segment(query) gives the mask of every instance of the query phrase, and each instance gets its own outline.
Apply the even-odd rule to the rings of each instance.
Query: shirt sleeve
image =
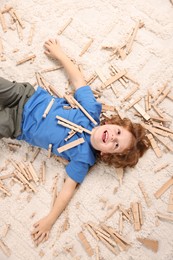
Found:
[[[91,86],[83,86],[76,90],[74,97],[86,110],[98,123],[99,121],[99,119],[102,107],[100,103],[96,100],[90,87]]]
[[[66,167],[66,171],[69,177],[74,180],[74,181],[78,183],[82,183],[85,177],[88,172],[89,168],[89,165],[85,163],[77,161],[72,160]]]

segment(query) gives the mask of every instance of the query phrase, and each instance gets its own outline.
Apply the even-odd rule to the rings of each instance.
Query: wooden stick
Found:
[[[42,117],[45,118],[46,118],[46,117],[51,109],[54,103],[55,99],[56,98],[52,98],[45,110]]]
[[[128,110],[141,100],[141,97],[139,97],[133,101],[131,99],[131,103],[125,107],[126,112]]]
[[[104,237],[99,236],[99,238],[105,245],[109,250],[112,250],[110,251],[116,255],[118,254],[117,249],[116,251],[115,247],[112,246],[112,244],[111,246],[109,242],[106,242],[108,241],[103,238]]]
[[[65,151],[81,144],[85,142],[86,141],[82,138],[80,138],[67,144],[58,148],[57,150],[60,154],[61,153]]]
[[[148,134],[145,136],[147,136],[153,149],[155,153],[158,158],[162,157],[162,153],[155,140],[152,134]]]
[[[3,32],[7,32],[7,27],[5,19],[3,14],[0,9],[0,22],[2,26]]]
[[[30,46],[31,46],[32,43],[35,30],[35,24],[32,24],[31,28],[30,29],[28,40],[27,45]]]
[[[53,67],[41,70],[40,73],[45,73],[53,71],[58,70],[62,68],[62,66],[56,66],[54,67]]]
[[[4,242],[0,239],[0,247],[5,255],[9,257],[11,255],[11,251],[10,250]]]
[[[121,102],[125,101],[131,97],[139,88],[138,85],[135,85],[132,89],[121,101]]]
[[[161,122],[159,121],[164,122],[171,122],[171,119],[167,118],[158,117],[154,116],[151,116],[152,121],[153,120],[157,121]]]
[[[163,138],[159,136],[153,131],[150,130],[153,135],[163,144],[166,148],[172,152],[173,152],[173,147],[169,145],[171,144],[168,143],[167,144],[165,138]]]
[[[72,99],[77,106],[86,116],[87,117],[91,120],[91,123],[92,121],[94,125],[97,125],[98,124],[90,114],[84,109],[74,97],[72,97]]]
[[[23,32],[18,20],[16,20],[16,24],[15,22],[18,34],[20,40],[23,40]]]
[[[159,116],[163,118],[166,117],[164,115],[160,110],[155,104],[152,104],[153,109],[154,109]]]
[[[131,218],[128,212],[126,212],[128,211],[124,209],[120,203],[119,206],[119,210],[124,214],[127,219],[131,222]]]
[[[153,240],[146,238],[139,238],[139,237],[136,239],[146,247],[149,249],[150,249],[155,252],[159,251],[158,250],[158,241],[157,240]]]
[[[173,185],[173,177],[171,177],[167,182],[162,185],[162,187],[153,195],[157,198],[156,199],[160,198],[163,193],[165,193],[168,188],[172,185]]]
[[[19,178],[24,184],[27,184],[31,189],[32,190],[35,192],[37,191],[34,186],[30,183],[29,182],[17,169],[14,173],[18,179]]]
[[[165,162],[161,164],[154,169],[155,174],[156,173],[161,170],[167,167],[169,164],[168,162]]]
[[[159,97],[163,91],[164,91],[167,86],[167,82],[163,84],[164,85],[160,87],[157,91],[158,91],[156,95],[155,93],[154,100],[155,102]]]
[[[0,175],[0,180],[4,180],[12,177],[15,175],[12,173],[8,174],[5,175],[1,176]]]
[[[144,118],[147,122],[150,118],[150,115],[146,113],[144,109],[140,106],[138,105],[140,104],[136,104],[133,106],[137,111],[137,112],[141,114]]]
[[[7,234],[9,231],[11,225],[9,224],[5,224],[4,228],[3,229],[3,233],[2,231],[1,237],[5,238]]]
[[[144,185],[144,183],[140,181],[139,183],[138,181],[138,186],[139,186],[142,193],[144,197],[146,203],[148,207],[150,207],[152,203],[151,202],[151,201],[148,196],[148,195],[145,190]]]
[[[23,29],[25,28],[24,23],[18,14],[16,10],[12,9],[12,11],[18,22]]]
[[[157,213],[156,216],[161,219],[171,221],[173,221],[173,216],[172,215],[168,215],[160,213]]]
[[[122,212],[119,212],[119,233],[122,234],[123,228],[123,217]]]
[[[58,124],[59,124],[63,126],[71,129],[77,132],[81,133],[84,131],[82,129],[78,128],[77,128],[74,126],[70,124],[64,122],[60,120],[58,120]]]
[[[89,48],[93,42],[95,40],[91,39],[89,41],[84,47],[79,55],[81,57]]]
[[[44,160],[42,163],[42,183],[45,184],[46,178],[46,163]]]
[[[52,148],[52,144],[49,144],[48,151],[48,158],[52,157],[51,156]]]
[[[13,7],[9,5],[5,5],[3,9],[1,9],[1,12],[4,13],[9,12]]]
[[[82,244],[88,255],[89,256],[93,256],[94,254],[94,252],[88,241],[85,236],[83,232],[81,231],[82,232],[78,233],[78,236]]]
[[[157,123],[153,122],[153,126],[157,128],[159,128],[165,131],[173,134],[173,130],[170,129],[166,127],[164,127]]]
[[[116,172],[119,180],[119,184],[121,187],[122,183],[124,174],[124,169],[122,168],[116,168]]]
[[[121,70],[121,71],[117,73],[117,74],[113,76],[102,84],[101,87],[103,89],[116,81],[126,74],[128,72],[125,70]]]
[[[159,97],[161,98],[159,98],[155,101],[155,105],[159,104],[166,98],[164,97],[168,97],[167,96],[171,90],[171,88],[167,88],[163,91],[163,95],[161,96]]]
[[[34,181],[38,186],[39,179],[33,166],[31,162],[29,162],[28,167]]]
[[[96,240],[97,242],[99,239],[96,233],[91,226],[87,223],[86,222],[85,226],[89,232]]]
[[[109,67],[113,74],[115,75],[121,71],[122,70],[117,67],[118,66],[113,65],[115,66],[112,65]],[[125,78],[126,77],[122,77],[117,80],[120,82],[126,89],[127,87],[127,83],[128,83]]]
[[[31,160],[30,161],[32,164],[33,162],[36,158],[38,155],[40,151],[40,148],[36,148]]]
[[[131,52],[133,43],[137,34],[138,29],[143,26],[143,23],[141,21],[137,21],[136,24],[136,25],[130,38],[129,42],[127,42],[126,47],[126,51],[128,55],[130,52]]]
[[[76,133],[76,131],[75,130],[71,130],[69,133],[69,134],[64,140],[66,141],[73,137]]]
[[[111,217],[118,209],[118,204],[116,204],[110,212],[109,211],[105,217],[105,221]]]
[[[71,17],[60,30],[59,29],[58,35],[62,34],[62,31],[63,33],[65,29],[69,26],[73,19]]]
[[[34,54],[32,55],[31,55],[23,59],[18,61],[16,64],[17,65],[23,64],[24,63],[30,60],[31,60],[37,56]]]
[[[139,231],[141,228],[140,217],[139,213],[139,209],[138,202],[134,202],[136,203],[131,203],[131,205],[134,221],[134,227],[136,231]]]
[[[123,237],[116,232],[115,233],[113,229],[108,227],[104,224],[101,225],[101,226],[104,230],[108,232],[114,240],[123,250],[127,250],[128,246],[125,242]]]
[[[9,196],[11,196],[11,194],[9,190],[1,183],[0,184],[0,190],[4,193]]]

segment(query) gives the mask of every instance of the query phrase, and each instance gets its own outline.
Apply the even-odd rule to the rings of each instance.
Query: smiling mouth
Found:
[[[108,139],[108,134],[107,130],[103,132],[102,139],[104,143],[106,143]]]

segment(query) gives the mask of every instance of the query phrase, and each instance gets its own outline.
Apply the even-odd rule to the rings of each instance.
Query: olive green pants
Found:
[[[28,83],[18,83],[14,81],[12,82],[0,77],[0,138],[6,137],[15,138],[21,134],[22,114],[24,105],[31,96],[35,91],[33,87]]]

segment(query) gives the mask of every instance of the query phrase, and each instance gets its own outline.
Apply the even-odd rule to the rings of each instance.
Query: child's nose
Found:
[[[111,137],[111,141],[115,141],[116,139],[116,138],[115,134],[112,134]]]

